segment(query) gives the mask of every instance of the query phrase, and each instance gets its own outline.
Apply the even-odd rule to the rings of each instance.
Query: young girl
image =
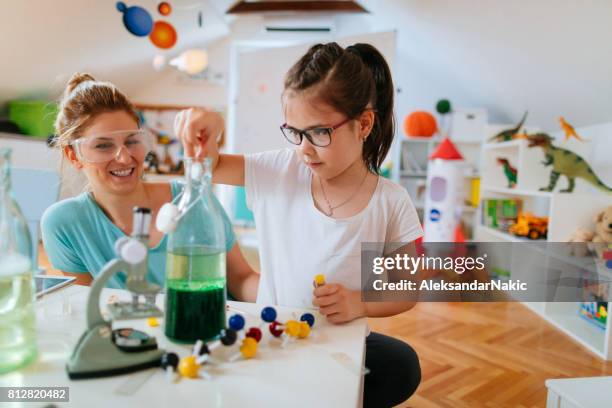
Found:
[[[142,181],[144,159],[151,147],[150,136],[139,128],[139,119],[128,99],[110,83],[96,81],[89,74],[75,74],[67,85],[56,123],[56,144],[75,168],[84,173],[92,190],[57,203],[47,209],[42,219],[42,231],[44,247],[53,267],[76,277],[79,284],[89,284],[107,262],[115,257],[114,245],[116,240],[132,232],[132,208],[136,206],[151,208],[153,220],[163,204],[172,200],[181,190],[179,183],[146,183]],[[224,219],[227,251],[228,292],[241,300],[255,301],[259,277],[245,261],[235,240],[230,221],[219,204]],[[165,282],[166,250],[166,237],[151,224],[150,232],[149,271],[148,279],[163,286]],[[123,288],[126,277],[116,276],[108,283],[110,287]]]
[[[223,120],[217,115],[195,109],[180,112],[174,125],[185,146],[187,156],[212,157],[214,165],[213,182],[245,186],[248,206],[253,210],[259,240],[262,274],[257,299],[258,303],[303,306],[315,305],[333,323],[347,322],[360,317],[378,317],[395,315],[411,308],[414,303],[362,302],[360,288],[360,254],[362,242],[406,243],[398,252],[412,253],[414,240],[423,234],[414,206],[405,189],[378,175],[378,171],[389,150],[394,136],[393,99],[394,88],[387,62],[375,48],[367,44],[357,44],[344,49],[335,43],[314,45],[287,73],[282,101],[286,123],[281,126],[282,135],[296,148],[242,156],[219,154],[215,138],[223,130]],[[373,332],[366,338],[366,365],[371,371],[365,378],[364,406],[389,406],[401,403],[414,392],[420,381],[420,367],[415,351],[404,342]],[[312,281],[315,274],[325,274],[328,283],[312,291]]]

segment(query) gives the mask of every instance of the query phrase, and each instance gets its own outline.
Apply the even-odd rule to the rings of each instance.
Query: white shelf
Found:
[[[555,268],[559,262],[578,269],[593,267],[593,259],[577,258],[562,252],[554,253],[547,247],[547,242],[566,242],[578,227],[594,228],[592,219],[598,211],[610,204],[611,200],[609,195],[598,193],[586,187],[584,182],[577,182],[575,193],[560,193],[559,190],[566,187],[566,179],[562,178],[553,192],[539,191],[541,187],[548,185],[552,168],[541,164],[544,157],[541,148],[529,148],[527,140],[521,139],[506,142],[483,144],[482,151],[481,173],[483,177],[481,183],[481,199],[510,198],[520,199],[522,203],[522,210],[549,217],[547,240],[531,240],[513,235],[485,226],[479,217],[476,229],[478,239],[505,242],[532,242],[527,248],[536,250],[535,254],[529,255],[525,246],[516,246],[517,253],[512,255],[512,262],[507,266],[513,277],[533,279],[535,275],[529,269],[529,256],[539,257],[539,250],[545,251],[547,267]],[[612,318],[608,318],[607,327],[603,330],[588,322],[579,315],[580,302],[522,302],[531,310],[539,315],[580,344],[603,359],[612,360]],[[589,155],[586,149],[591,149],[593,154],[610,150],[605,144],[561,142],[563,147],[574,151],[586,159]],[[507,188],[507,180],[502,167],[498,162],[498,158],[506,158],[517,170],[517,184],[515,188]],[[609,134],[612,124],[597,127],[602,135]],[[578,134],[589,136],[586,128],[577,129]]]
[[[487,186],[483,186],[482,190],[495,193],[511,195],[529,196],[540,197],[551,197],[554,193],[544,191],[530,190],[525,190],[510,188],[497,187]]]
[[[578,303],[573,314],[563,314],[549,313],[545,311],[544,318],[554,325],[563,332],[581,344],[594,353],[601,357],[605,358],[604,344],[605,334],[604,330],[593,325],[582,318],[578,314]]]
[[[510,234],[484,225],[480,225],[477,227],[481,228],[488,233],[496,237],[505,241],[512,242],[533,242],[538,240],[531,240],[528,238],[523,238],[516,236]]]
[[[483,149],[486,150],[498,149],[517,148],[519,147],[521,143],[525,143],[520,139],[519,139],[508,141],[504,142],[492,143],[487,143],[483,144]]]

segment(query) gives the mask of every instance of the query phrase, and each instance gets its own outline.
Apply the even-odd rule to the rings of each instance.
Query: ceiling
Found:
[[[175,0],[170,2],[173,8],[172,12],[167,18],[157,12],[158,0],[139,0],[135,2],[125,1],[127,6],[139,5],[149,11],[154,21],[165,20],[176,28],[178,39],[176,45],[170,51],[163,51],[155,47],[147,37],[137,37],[129,33],[123,26],[122,15],[117,9],[115,0],[62,0],[58,1],[34,0],[28,1],[3,1],[0,22],[3,38],[0,42],[0,59],[2,63],[0,79],[0,108],[9,99],[27,97],[57,97],[70,75],[77,71],[87,71],[115,83],[129,94],[154,79],[157,74],[151,67],[152,58],[159,53],[172,57],[190,46],[204,46],[227,35],[229,31],[229,19],[223,12],[232,4],[231,0],[202,1],[198,0]],[[198,26],[198,13],[201,9],[203,18],[203,27]]]

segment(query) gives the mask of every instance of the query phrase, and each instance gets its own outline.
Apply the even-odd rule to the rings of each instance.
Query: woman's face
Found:
[[[147,152],[145,148],[133,148],[136,144],[132,131],[138,131],[138,124],[126,111],[114,111],[100,114],[96,116],[93,122],[78,140],[82,152],[97,152],[112,151],[112,146],[121,146],[115,155],[107,153],[102,162],[98,156],[93,160],[85,154],[76,154],[76,162],[73,158],[73,163],[84,172],[94,191],[102,191],[113,194],[126,194],[135,190],[140,182],[143,171],[143,164]]]
[[[358,161],[362,161],[362,154],[364,139],[370,132],[372,123],[368,123],[369,118],[374,116],[368,110],[360,117],[347,123],[332,131],[330,144],[324,147],[315,146],[304,137],[300,145],[295,147],[304,164],[320,177],[327,180],[336,177]],[[347,117],[330,106],[321,102],[310,92],[303,92],[297,93],[289,92],[284,99],[284,107],[285,119],[287,126],[303,130],[318,127],[333,127],[345,121]]]

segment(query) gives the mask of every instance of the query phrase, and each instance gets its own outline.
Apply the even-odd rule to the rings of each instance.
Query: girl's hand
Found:
[[[319,312],[327,317],[327,320],[333,323],[342,323],[351,321],[357,318],[365,316],[365,306],[361,299],[361,295],[360,291],[351,291],[340,284],[328,283],[314,289],[313,294],[314,295],[313,304],[319,307]]]
[[[206,157],[210,157],[213,161],[213,170],[217,163],[219,154],[218,149],[218,139],[224,130],[224,120],[218,113],[198,108],[191,108],[180,112],[175,116],[174,126],[174,130],[183,146],[186,157],[193,157],[200,160]]]

